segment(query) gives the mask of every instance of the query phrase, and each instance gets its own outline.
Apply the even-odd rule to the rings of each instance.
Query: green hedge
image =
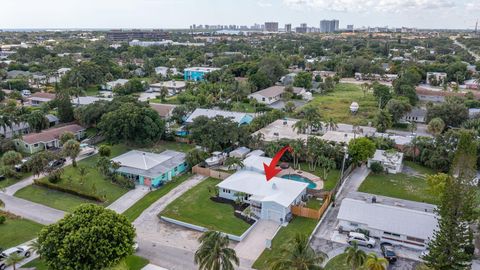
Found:
[[[51,189],[67,193],[81,197],[90,200],[92,200],[103,203],[105,200],[99,196],[90,194],[84,193],[80,191],[67,188],[63,187],[47,182],[40,181],[38,180],[34,180],[34,184],[36,185],[45,187]]]

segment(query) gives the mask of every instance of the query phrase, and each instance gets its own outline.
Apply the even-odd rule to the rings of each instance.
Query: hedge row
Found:
[[[47,182],[40,181],[38,180],[34,180],[34,184],[36,185],[45,187],[51,189],[67,193],[81,197],[90,200],[92,200],[103,203],[105,200],[100,197],[100,196],[84,193],[80,191],[67,188],[63,187]]]

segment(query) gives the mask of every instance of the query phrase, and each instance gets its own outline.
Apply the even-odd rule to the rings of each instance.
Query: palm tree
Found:
[[[16,264],[20,262],[25,258],[17,253],[13,253],[7,257],[5,261],[6,264],[8,265],[12,265],[13,269],[14,270],[16,270]]]
[[[308,124],[307,121],[306,121],[302,119],[302,120],[297,121],[293,126],[293,129],[297,131],[298,134],[305,133],[308,128]]]
[[[293,151],[292,150],[293,164],[293,168],[299,168],[299,160],[302,155],[305,148],[305,141],[302,139],[296,139],[290,143],[290,145]]]
[[[327,255],[323,253],[317,253],[310,247],[307,235],[301,234],[296,234],[291,244],[286,246],[281,249],[279,253],[268,261],[269,269],[274,270],[294,269],[297,270],[309,270],[322,269],[321,265],[327,257]]]
[[[38,253],[39,249],[40,251],[41,246],[39,242],[38,243],[38,239],[34,239],[36,240],[31,241],[28,246],[32,252],[32,253],[34,252]]]
[[[346,261],[348,265],[352,267],[352,270],[355,270],[360,268],[365,262],[367,258],[367,257],[366,253],[362,250],[358,248],[358,246],[356,242],[354,242],[354,245],[346,248],[344,253],[346,256]]]
[[[329,129],[333,131],[335,131],[338,127],[337,123],[336,122],[333,118],[329,118],[329,120],[327,122],[327,129]]]
[[[245,166],[241,158],[235,157],[229,157],[225,160],[224,165],[227,166],[229,170],[231,167],[238,168],[236,167],[244,168]]]
[[[229,241],[228,237],[223,235],[219,232],[213,231],[207,231],[198,239],[201,244],[194,256],[194,262],[199,265],[199,270],[233,270],[234,266],[233,263],[239,267],[239,260],[236,254],[234,249],[228,247],[229,245]]]
[[[364,264],[364,268],[367,270],[386,270],[388,266],[388,261],[384,258],[379,258],[376,253],[372,253],[368,254],[367,258]]]

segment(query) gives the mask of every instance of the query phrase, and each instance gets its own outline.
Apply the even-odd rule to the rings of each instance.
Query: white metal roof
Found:
[[[246,170],[256,171],[260,173],[264,173],[264,168],[263,163],[267,164],[267,165],[271,163],[272,159],[272,158],[261,156],[255,155],[251,155],[242,161]]]
[[[186,122],[188,123],[192,123],[194,119],[200,116],[205,116],[209,118],[212,118],[216,116],[222,116],[226,118],[230,118],[235,122],[239,123],[247,114],[245,113],[220,110],[208,109],[197,108],[187,119]]]
[[[355,199],[347,198],[342,201],[338,215],[338,219],[367,225],[370,228],[422,239],[427,239],[432,237],[438,223],[435,214],[431,213],[394,206],[377,203],[372,203]]]
[[[159,154],[134,150],[133,150],[112,159],[112,161],[119,162],[121,166],[119,171],[127,173],[141,175],[149,177],[155,177],[163,173],[165,173],[177,166],[185,162],[185,153],[170,150],[166,150]]]
[[[385,163],[390,163],[395,164],[402,163],[403,157],[403,153],[397,152],[395,151],[390,153],[389,151],[381,150],[377,149],[375,152],[374,156],[371,160]]]
[[[295,200],[299,196],[306,190],[308,184],[281,178],[275,177],[268,181],[266,181],[265,175],[254,171],[243,170],[235,173],[217,185],[217,187],[227,189],[238,192],[244,192],[253,196],[250,198],[261,202],[274,202],[283,206],[284,207],[289,207]]]

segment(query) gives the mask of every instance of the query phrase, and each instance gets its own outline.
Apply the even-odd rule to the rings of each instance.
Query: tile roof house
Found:
[[[253,120],[253,116],[249,114],[245,113],[228,111],[221,110],[207,109],[198,108],[184,121],[188,124],[193,123],[194,119],[200,116],[205,116],[209,118],[212,118],[218,116],[223,116],[223,117],[232,119],[233,121],[238,123],[239,125],[248,124]]]
[[[162,104],[150,103],[150,107],[156,111],[157,111],[161,118],[166,119],[170,118],[172,115],[172,113],[176,105],[168,104]]]
[[[117,171],[126,177],[133,180],[138,184],[149,186],[158,187],[163,183],[169,181],[174,177],[186,171],[188,167],[185,161],[186,154],[181,152],[167,150],[159,154],[155,153],[133,150],[112,159],[112,161],[120,163],[120,167]]]
[[[44,150],[56,148],[60,148],[61,146],[60,139],[59,141],[61,135],[66,132],[74,133],[76,139],[80,140],[84,137],[85,133],[85,128],[76,124],[71,124],[65,126],[47,129],[42,131],[38,133],[31,133],[26,135],[21,138],[14,140],[14,143],[17,150],[22,152],[32,154]]]
[[[35,93],[34,93],[29,97],[30,103],[33,106],[39,106],[44,103],[49,102],[55,99],[56,97],[56,95],[51,93],[41,92],[37,92]]]

